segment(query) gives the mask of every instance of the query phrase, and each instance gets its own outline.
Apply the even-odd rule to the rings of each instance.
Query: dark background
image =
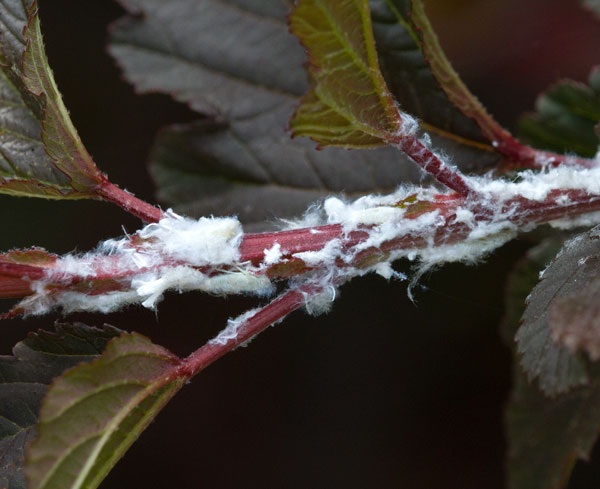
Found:
[[[344,287],[330,314],[316,319],[297,311],[282,324],[261,334],[247,349],[238,349],[203,372],[170,403],[104,482],[102,488],[192,489],[197,487],[326,488],[503,488],[504,447],[502,410],[510,388],[510,352],[498,337],[506,275],[529,244],[515,240],[477,267],[450,265],[423,278],[415,306],[407,299],[405,283],[388,283],[374,276],[358,279]],[[533,108],[535,95],[562,76],[585,80],[590,67],[599,61],[600,25],[573,0],[426,1],[444,47],[467,83],[505,126],[512,128],[519,113]],[[193,120],[196,115],[162,95],[136,97],[105,52],[107,25],[123,13],[119,6],[110,0],[41,0],[41,18],[50,62],[72,118],[91,154],[112,181],[153,202],[153,186],[144,163],[156,131],[165,124]],[[133,232],[140,223],[112,205],[95,202],[50,202],[1,196],[0,201],[0,249],[38,245],[55,252],[91,249],[99,240],[121,234],[121,225]],[[192,293],[168,295],[156,314],[139,308],[103,317],[77,313],[68,319],[95,324],[107,322],[124,329],[139,331],[184,356],[224,327],[226,319],[257,305],[255,299],[223,299]],[[3,322],[2,355],[31,329],[51,327],[56,317]],[[571,487],[588,487],[600,478],[598,465],[579,463]],[[400,263],[398,269],[408,271],[408,264]]]

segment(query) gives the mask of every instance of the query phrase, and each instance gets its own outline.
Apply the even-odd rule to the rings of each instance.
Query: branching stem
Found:
[[[247,261],[257,265],[263,261],[265,249],[270,249],[276,242],[280,245],[283,256],[290,256],[300,252],[321,250],[329,242],[335,239],[343,239],[343,247],[350,248],[369,238],[369,226],[346,234],[340,224],[331,224],[312,228],[305,228],[271,233],[249,234],[245,235],[240,247],[241,261]],[[590,194],[582,190],[553,191],[545,200],[536,201],[518,197],[505,201],[502,206],[503,210],[507,215],[506,221],[519,228],[531,226],[562,218],[570,218],[581,214],[600,210],[600,195]],[[439,239],[447,244],[458,242],[468,234],[469,228],[456,220],[455,212],[457,208],[465,204],[465,200],[461,198],[438,204],[446,223],[439,227]],[[418,233],[408,233],[382,244],[380,251],[388,251],[404,248],[425,246],[424,238]],[[475,214],[474,219],[478,222],[484,222],[493,219],[492,211],[486,206],[475,203],[472,207]]]

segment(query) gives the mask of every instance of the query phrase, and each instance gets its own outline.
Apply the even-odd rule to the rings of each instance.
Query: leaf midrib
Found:
[[[95,445],[93,450],[87,458],[86,464],[82,468],[78,476],[73,485],[68,489],[79,489],[89,474],[103,448],[123,421],[127,418],[144,399],[148,398],[158,390],[172,382],[184,382],[180,379],[172,379],[172,371],[164,373],[151,382],[145,384],[141,382],[139,385],[147,385],[142,389],[127,402],[119,411],[117,415],[112,417],[110,422],[100,432],[96,432],[85,438],[78,445],[70,444],[69,449],[61,454],[56,460],[52,468],[46,475],[39,485],[39,489],[43,489],[47,483],[60,468],[63,462],[68,459],[71,453],[85,441],[98,437],[99,441]],[[79,398],[71,406],[75,405],[88,396],[83,396],[83,398]],[[127,382],[120,385],[136,384],[133,382]],[[94,391],[95,393],[104,392],[104,389]],[[52,421],[52,419],[44,420],[44,423]],[[177,367],[174,364],[173,370]],[[169,357],[161,357],[165,359]]]

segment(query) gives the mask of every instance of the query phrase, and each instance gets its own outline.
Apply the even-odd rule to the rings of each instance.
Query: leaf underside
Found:
[[[289,3],[270,0],[205,0],[201,2],[170,0],[172,8],[164,9],[160,0],[128,0],[125,5],[133,15],[119,20],[112,28],[110,50],[121,66],[127,79],[142,93],[166,92],[211,120],[164,129],[156,143],[150,159],[150,168],[158,186],[158,197],[177,211],[195,216],[237,214],[244,224],[258,223],[278,217],[293,217],[303,212],[310,203],[333,193],[342,193],[352,196],[374,191],[389,192],[402,182],[420,182],[421,174],[402,153],[391,148],[379,148],[366,151],[349,151],[337,148],[314,149],[314,143],[304,138],[291,139],[285,128],[299,98],[308,88],[303,68],[304,52],[296,39],[289,33],[285,18]],[[434,145],[456,155],[456,164],[464,170],[478,170],[496,165],[498,158],[493,152],[479,149],[476,142],[463,144],[474,124],[456,111],[448,111],[448,103],[428,92],[421,99],[416,88],[426,79],[427,67],[417,45],[385,4],[373,11],[377,46],[384,53],[380,59],[386,75],[395,74],[409,81],[403,85],[395,81],[396,88],[405,90],[414,115],[435,115],[441,131],[462,130],[459,138],[432,135]],[[227,32],[229,42],[223,42],[223,32]],[[413,79],[408,76],[414,69],[417,73]],[[395,43],[402,38],[402,47]]]
[[[586,459],[590,454],[600,428],[600,372],[596,364],[589,369],[587,384],[551,398],[539,390],[535,382],[530,382],[518,363],[518,356],[515,350],[515,363],[513,367],[513,391],[506,410],[506,418],[508,449],[508,488],[513,489],[557,489],[565,487],[574,464],[578,458]],[[525,307],[524,299],[538,280],[538,274],[552,258],[560,247],[561,240],[546,240],[528,252],[527,258],[511,274],[507,285],[508,297],[506,307],[508,312],[504,335],[510,345],[515,346],[513,339],[519,318]]]
[[[352,148],[370,147],[385,144],[403,130],[400,113],[381,75],[373,35],[368,0],[300,0],[290,15],[290,29],[300,40],[307,51],[309,62],[308,71],[312,86],[310,90],[301,100],[291,121],[290,126],[295,136],[308,136],[323,146],[331,145]]]
[[[600,118],[600,69],[594,68],[589,77],[589,85],[571,80],[560,81],[538,97],[536,104],[536,112],[524,115],[519,122],[518,129],[519,136],[523,141],[536,147],[562,153],[570,151],[585,157],[594,157],[598,149],[599,140],[596,127]]]
[[[0,192],[18,196],[32,196],[58,199],[95,197],[95,189],[104,179],[83,146],[71,121],[57,89],[45,53],[37,10],[37,0],[0,0],[0,119]]]
[[[13,350],[13,356],[0,356],[0,487],[7,489],[25,489],[24,463],[26,446],[36,437],[36,425],[40,406],[48,385],[65,370],[83,362],[89,362],[101,354],[109,340],[119,335],[120,331],[113,327],[93,328],[80,324],[58,324],[55,332],[40,331],[36,333],[30,333],[29,337],[16,345]]]
[[[90,363],[80,365],[71,369],[53,382],[42,404],[40,413],[39,434],[30,447],[26,463],[26,473],[30,489],[92,489],[97,487],[115,464],[173,395],[180,389],[187,379],[175,373],[181,360],[161,347],[153,344],[146,338],[136,333],[122,335],[110,342],[101,357]]]

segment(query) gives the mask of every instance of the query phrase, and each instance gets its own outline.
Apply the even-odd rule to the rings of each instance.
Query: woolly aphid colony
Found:
[[[487,177],[465,177],[467,184],[477,191],[477,202],[467,198],[453,210],[453,223],[463,223],[469,230],[465,238],[450,244],[436,244],[435,238],[449,223],[438,209],[425,212],[417,217],[406,218],[407,209],[396,204],[410,197],[420,201],[433,201],[441,195],[438,189],[402,186],[393,194],[384,196],[368,195],[350,203],[333,196],[310,208],[301,220],[286,223],[285,228],[311,227],[311,232],[318,233],[318,225],[341,224],[342,237],[330,240],[320,250],[289,253],[277,242],[264,252],[262,263],[257,266],[240,260],[240,246],[243,235],[242,224],[234,217],[192,219],[180,216],[169,210],[158,223],[149,224],[134,235],[101,243],[93,253],[63,256],[47,273],[45,278],[32,283],[34,294],[19,304],[26,314],[41,314],[58,307],[67,312],[79,310],[109,312],[137,302],[148,308],[155,308],[166,290],[186,291],[198,290],[218,295],[241,294],[271,296],[276,287],[264,272],[268,267],[293,258],[302,260],[310,270],[289,280],[290,287],[300,289],[309,283],[322,292],[306,298],[305,310],[314,315],[328,311],[340,285],[356,276],[374,271],[385,278],[408,278],[392,269],[392,262],[402,257],[418,263],[414,277],[433,266],[447,262],[475,262],[516,235],[517,231],[535,228],[535,222],[520,226],[510,219],[515,209],[503,204],[517,197],[543,202],[553,191],[578,190],[600,195],[600,166],[586,169],[567,164],[557,168],[520,172],[517,182]],[[93,279],[113,270],[121,274],[122,288],[91,295],[67,289],[50,293],[47,285],[60,283],[67,278]],[[350,264],[361,251],[378,248],[394,239],[413,235],[419,235],[421,245],[391,250],[368,267],[339,266],[340,262]],[[548,224],[563,228],[600,223],[600,212],[582,214],[579,218],[552,221]],[[257,311],[252,309],[240,317],[230,320],[227,327],[213,342],[222,344],[236,337],[238,327]],[[359,229],[369,235],[351,248],[344,246],[344,237]],[[489,217],[485,220],[476,220],[474,204],[485,207]],[[562,195],[558,204],[568,206],[568,196]]]

